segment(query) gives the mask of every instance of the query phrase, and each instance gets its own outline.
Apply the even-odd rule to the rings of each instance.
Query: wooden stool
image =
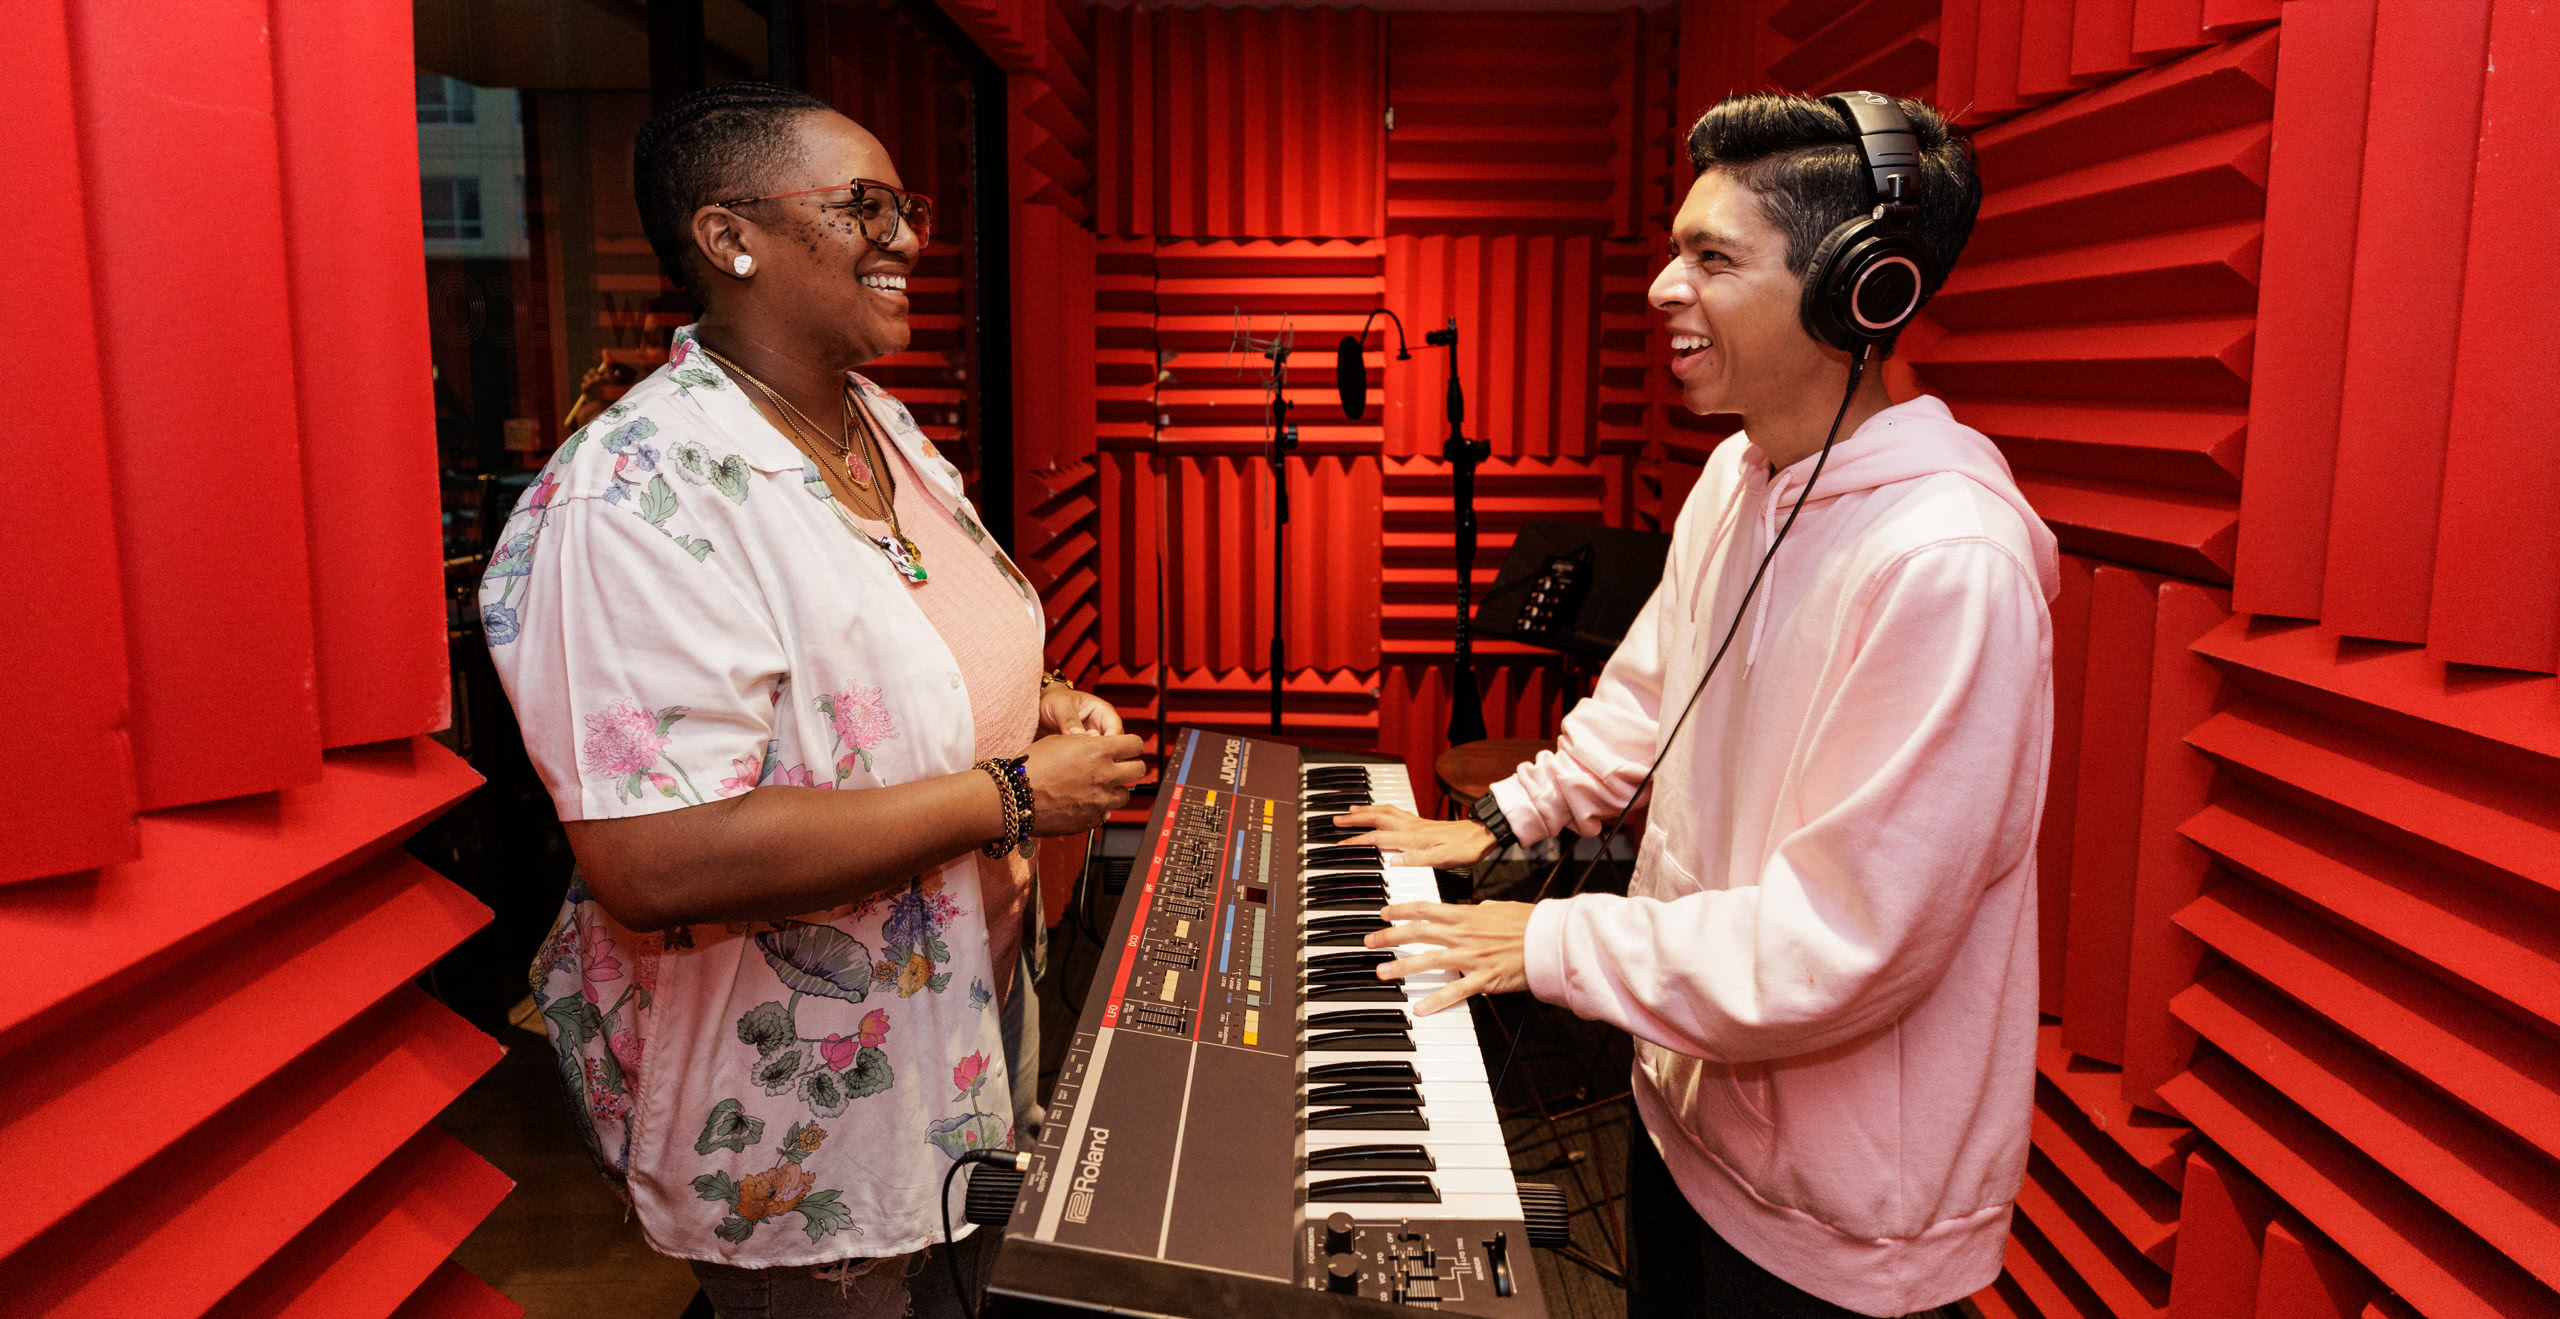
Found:
[[[1554,739],[1501,738],[1475,741],[1456,745],[1441,753],[1435,762],[1435,775],[1445,797],[1454,807],[1453,816],[1462,816],[1488,791],[1493,782],[1510,776],[1518,766],[1555,747]]]

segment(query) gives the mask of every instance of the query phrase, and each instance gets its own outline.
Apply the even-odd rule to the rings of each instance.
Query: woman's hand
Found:
[[[1417,973],[1447,969],[1458,977],[1422,999],[1412,1010],[1420,1017],[1460,1004],[1471,995],[1525,990],[1525,933],[1534,904],[1514,902],[1467,904],[1418,902],[1389,905],[1380,915],[1390,922],[1404,922],[1367,935],[1365,943],[1373,949],[1415,944],[1439,945],[1435,950],[1405,955],[1378,967],[1380,979],[1393,980]]]
[[[1026,771],[1034,796],[1033,835],[1045,837],[1081,833],[1100,826],[1111,812],[1128,803],[1130,787],[1144,777],[1143,740],[1135,735],[1080,733],[1047,736],[1034,743],[1026,755]]]
[[[1475,864],[1494,851],[1495,840],[1490,830],[1473,819],[1443,821],[1424,819],[1394,806],[1374,805],[1344,812],[1337,817],[1345,826],[1369,828],[1370,832],[1345,840],[1345,845],[1370,845],[1399,854],[1399,865],[1460,868]]]
[[[1115,708],[1098,696],[1063,685],[1050,685],[1042,691],[1039,703],[1039,731],[1045,734],[1092,734],[1115,736],[1123,733],[1123,723]]]

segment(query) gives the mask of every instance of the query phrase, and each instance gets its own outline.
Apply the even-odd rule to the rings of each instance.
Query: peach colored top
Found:
[[[983,529],[974,534],[926,490],[923,480],[903,454],[890,454],[897,471],[896,505],[900,526],[920,552],[929,580],[913,589],[916,602],[951,651],[963,677],[973,721],[977,759],[1021,755],[1037,734],[1044,637],[1025,617],[1020,580],[1002,569],[979,544]],[[1022,929],[1023,906],[1032,877],[1032,863],[1018,855],[995,859],[979,856],[990,951],[998,999],[1009,1002]],[[855,522],[871,535],[886,531],[886,524],[855,516]]]

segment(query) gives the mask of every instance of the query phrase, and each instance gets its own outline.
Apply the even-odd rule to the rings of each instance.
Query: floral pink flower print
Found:
[[[877,1047],[883,1043],[889,1030],[889,1021],[885,1010],[874,1009],[863,1018],[854,1037],[830,1033],[820,1045],[820,1052],[828,1066],[841,1071],[853,1066],[860,1049]]]
[[[626,1030],[610,1036],[609,1045],[614,1056],[626,1073],[637,1072],[644,1051],[644,1040],[635,1030]]]
[[[591,923],[580,926],[580,947],[578,959],[581,969],[584,995],[592,1001],[602,1001],[597,986],[624,979],[624,967],[617,953],[616,940],[600,925]]]
[[[723,779],[720,786],[724,796],[745,792],[757,786],[764,762],[760,756],[741,756],[733,759],[731,776]]]
[[[588,735],[582,756],[588,771],[618,778],[648,772],[658,761],[668,740],[660,731],[660,716],[629,699],[615,702],[584,720]]]
[[[546,509],[556,495],[559,484],[556,474],[546,471],[529,493],[526,506],[529,511],[541,511]]]
[[[960,1095],[964,1097],[973,1094],[977,1087],[983,1082],[989,1061],[983,1051],[971,1055],[961,1060],[954,1070],[953,1079]]]
[[[845,690],[816,698],[817,707],[828,716],[842,755],[835,769],[838,783],[849,777],[857,763],[866,773],[872,769],[874,748],[899,735],[880,688],[856,685]]]
[[[785,767],[777,767],[766,782],[773,785],[807,787],[833,787],[833,783],[819,783],[811,769],[805,765]]]

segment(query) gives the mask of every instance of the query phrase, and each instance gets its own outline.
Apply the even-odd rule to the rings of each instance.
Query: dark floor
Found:
[[[518,1181],[517,1189],[456,1253],[457,1261],[524,1306],[532,1319],[680,1319],[696,1291],[685,1265],[652,1253],[589,1162],[571,1128],[545,1041],[538,1031],[507,1030],[508,1057],[441,1115],[441,1125]],[[1623,1238],[1615,1195],[1623,1183],[1624,1146],[1631,1110],[1624,1094],[1628,1055],[1624,1037],[1520,997],[1476,1012],[1490,1070],[1503,1068],[1510,1030],[1522,1030],[1518,1052],[1498,1084],[1516,1165],[1525,1180],[1548,1181],[1563,1188],[1573,1209],[1575,1250],[1535,1255],[1551,1312],[1560,1319],[1623,1315],[1623,1296],[1614,1278]],[[1070,1000],[1080,1000],[1095,966],[1095,942],[1060,926],[1043,992],[1044,1090],[1071,1033]],[[1096,893],[1094,924],[1107,930],[1114,898]]]

